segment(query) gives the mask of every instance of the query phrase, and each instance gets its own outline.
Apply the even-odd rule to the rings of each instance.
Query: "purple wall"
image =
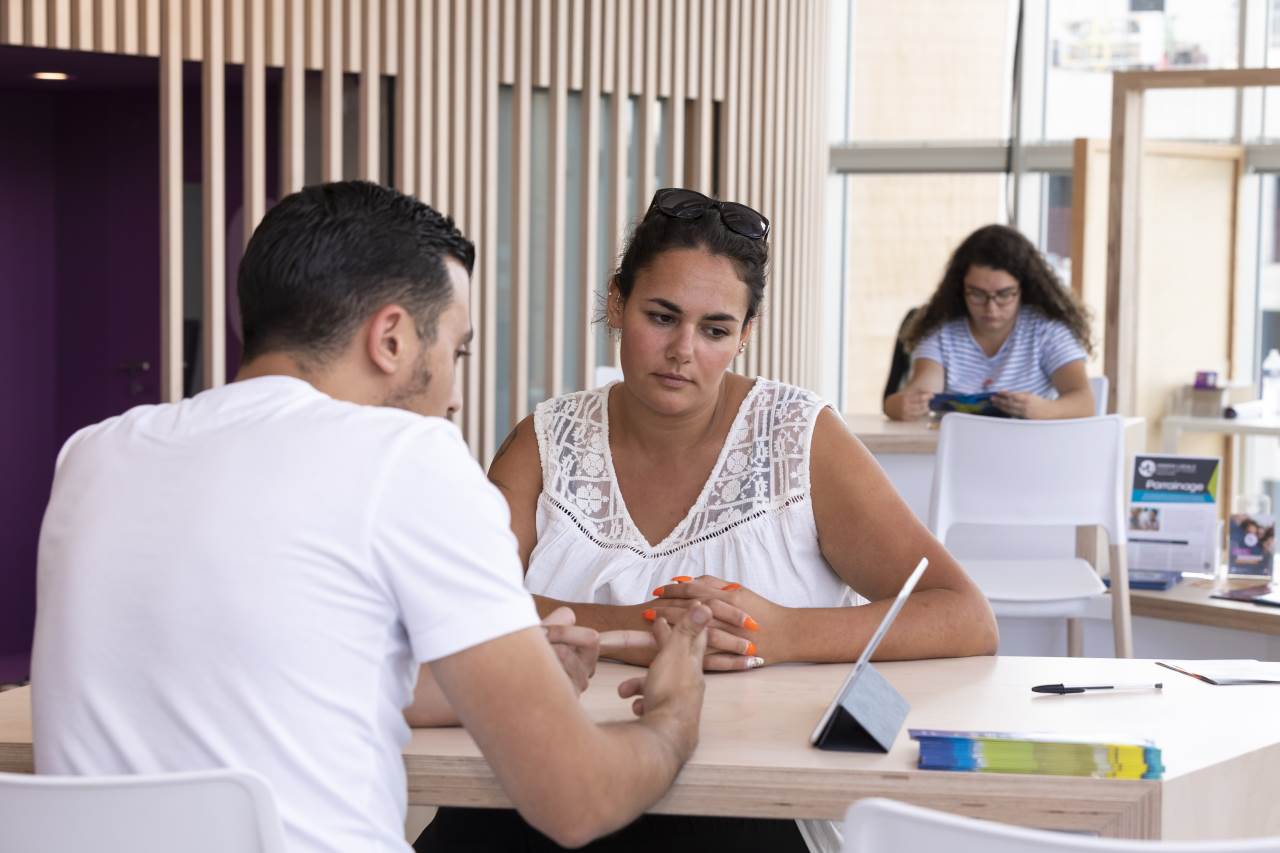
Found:
[[[0,584],[0,682],[25,679],[34,613],[34,573],[38,527],[47,498],[57,442],[56,349],[53,329],[56,299],[55,242],[55,163],[53,153],[55,110],[50,98],[29,92],[0,90],[0,115],[21,116],[24,133],[0,132],[0,405],[4,426],[0,431]]]

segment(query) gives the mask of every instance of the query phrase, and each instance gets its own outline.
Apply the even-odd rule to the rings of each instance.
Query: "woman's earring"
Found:
[[[738,351],[738,355],[742,355],[744,353],[745,349],[745,342],[741,342]]]

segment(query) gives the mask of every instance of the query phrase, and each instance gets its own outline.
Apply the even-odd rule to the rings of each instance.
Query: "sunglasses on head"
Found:
[[[669,217],[684,220],[694,220],[700,218],[708,211],[714,209],[719,211],[721,220],[727,228],[737,234],[753,240],[764,240],[769,233],[770,223],[766,217],[751,208],[739,203],[716,200],[693,190],[678,188],[664,188],[656,191],[649,209],[651,213],[655,209]]]

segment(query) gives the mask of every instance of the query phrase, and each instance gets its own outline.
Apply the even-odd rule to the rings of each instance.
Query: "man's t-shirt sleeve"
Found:
[[[371,521],[375,562],[398,608],[417,662],[434,660],[540,623],[532,598],[523,586],[523,574],[505,500],[486,478],[453,425],[439,423],[411,432],[386,475]]]

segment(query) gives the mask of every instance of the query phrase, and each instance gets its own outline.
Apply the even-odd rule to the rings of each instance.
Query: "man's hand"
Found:
[[[579,694],[586,690],[590,679],[595,671],[600,649],[600,634],[593,629],[575,625],[575,615],[569,607],[560,607],[541,621],[544,631],[560,663]]]
[[[654,622],[654,632],[659,649],[645,676],[630,679],[619,685],[618,692],[623,699],[635,697],[631,707],[635,714],[657,725],[676,750],[675,759],[683,764],[696,744],[704,691],[703,662],[707,639],[707,626],[712,619],[711,609],[699,604],[689,609],[683,619],[673,628],[661,617]]]

